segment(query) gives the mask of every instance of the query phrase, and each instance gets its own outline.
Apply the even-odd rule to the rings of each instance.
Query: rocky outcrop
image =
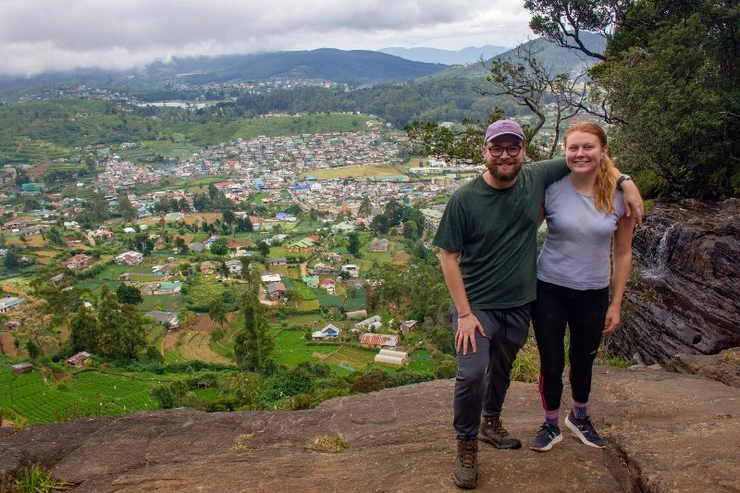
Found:
[[[706,377],[713,379],[728,385],[740,388],[740,348],[732,348],[713,355],[692,355],[682,354],[677,357],[675,361],[671,364],[671,368],[677,371],[699,374]]]
[[[633,246],[634,262],[633,274],[626,292],[622,327],[608,341],[610,349],[617,354],[636,363],[652,364],[659,363],[679,368],[687,366],[676,364],[683,355],[712,355],[726,349],[740,346],[740,200],[733,199],[720,203],[690,201],[674,204],[660,204],[646,216],[644,224],[636,229]]]
[[[452,380],[437,381],[326,401],[315,409],[295,412],[261,412],[205,413],[185,409],[130,414],[116,418],[100,418],[32,427],[20,433],[0,428],[0,473],[9,473],[28,463],[39,462],[50,470],[55,478],[75,484],[75,492],[302,492],[458,492],[451,479],[456,445],[452,428]],[[740,490],[737,466],[740,462],[740,390],[698,376],[651,370],[634,371],[600,367],[595,370],[591,409],[595,423],[609,442],[605,451],[584,446],[564,428],[564,440],[547,454],[527,450],[503,451],[481,444],[479,491],[683,492],[727,492]],[[509,431],[528,441],[543,421],[537,384],[512,383],[503,417]],[[340,453],[324,453],[313,445],[316,437],[341,437],[348,447]]]

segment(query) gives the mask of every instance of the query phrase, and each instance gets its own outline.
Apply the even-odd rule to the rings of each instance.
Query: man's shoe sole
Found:
[[[530,449],[534,451],[542,452],[546,452],[552,449],[554,445],[562,441],[563,439],[562,434],[560,434],[553,438],[553,439],[547,446],[541,447],[538,448],[534,447],[530,444]]]
[[[471,482],[459,481],[453,473],[453,481],[456,486],[463,489],[475,489],[477,485],[477,476],[475,481]]]
[[[593,443],[586,439],[586,438],[576,425],[571,422],[568,415],[565,420],[565,423],[568,427],[580,440],[583,444],[599,449],[605,448],[605,445],[598,445]]]
[[[498,443],[482,434],[479,434],[478,437],[479,440],[492,445],[496,448],[502,450],[513,450],[521,448],[521,442],[518,440],[516,440],[516,443],[509,445],[503,445]]]

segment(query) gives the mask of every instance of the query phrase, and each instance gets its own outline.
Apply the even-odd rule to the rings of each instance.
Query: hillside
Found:
[[[325,492],[436,492],[459,491],[451,482],[455,445],[451,421],[453,380],[440,380],[328,401],[311,411],[203,413],[185,409],[138,413],[116,418],[100,418],[32,427],[18,434],[5,427],[0,432],[0,474],[9,474],[28,463],[39,462],[56,478],[74,484],[76,492],[204,491]],[[480,470],[479,491],[683,492],[728,492],[740,489],[737,467],[740,457],[740,390],[698,377],[668,373],[658,370],[595,369],[592,408],[596,424],[608,438],[608,447],[603,451],[584,446],[565,429],[563,441],[547,454],[527,450],[499,451],[482,444],[479,456]],[[536,431],[542,419],[536,384],[512,383],[503,417],[508,429],[526,441]],[[331,454],[322,443],[335,442],[338,434],[346,449]]]
[[[540,62],[554,73],[568,73],[582,68],[589,64],[593,64],[596,60],[590,59],[579,51],[562,48],[542,37],[522,44],[521,46],[532,51]],[[488,73],[485,67],[479,63],[474,63],[464,67],[449,67],[434,73],[426,78],[430,79],[451,78],[460,77],[474,79],[481,79]],[[605,45],[605,38],[589,33],[585,33],[584,39],[586,46],[599,52],[603,52]],[[513,48],[498,55],[493,58],[515,61],[517,48]]]
[[[399,47],[389,47],[378,50],[379,52],[388,54],[414,61],[430,63],[439,63],[447,65],[453,65],[478,62],[482,57],[485,59],[489,59],[510,49],[502,46],[488,45],[480,47],[469,47],[459,50],[447,50],[424,47],[405,48]]]

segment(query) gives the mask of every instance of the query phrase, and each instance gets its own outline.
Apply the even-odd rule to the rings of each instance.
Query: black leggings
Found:
[[[588,402],[592,378],[592,366],[599,347],[609,302],[608,288],[593,290],[576,290],[537,280],[537,298],[532,307],[532,320],[540,357],[540,373],[539,388],[545,410],[552,411],[559,409],[563,389],[562,376],[565,364],[564,351],[564,337],[567,324],[570,331],[570,347],[569,351],[570,371],[569,377],[574,401],[581,403]]]

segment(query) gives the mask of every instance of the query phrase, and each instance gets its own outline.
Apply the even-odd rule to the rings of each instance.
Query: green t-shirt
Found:
[[[546,187],[566,175],[568,171],[564,158],[524,165],[514,185],[507,189],[496,189],[487,184],[481,175],[459,188],[450,198],[433,241],[433,245],[450,251],[461,252],[459,263],[468,300],[472,309],[502,309],[522,306],[536,299],[536,232],[540,208]]]

